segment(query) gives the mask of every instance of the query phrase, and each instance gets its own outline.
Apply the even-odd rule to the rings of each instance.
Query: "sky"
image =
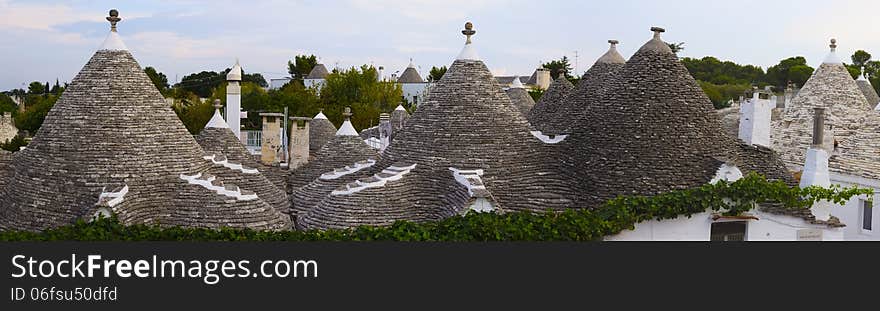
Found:
[[[829,38],[837,38],[842,60],[861,48],[880,56],[880,26],[875,19],[880,9],[880,0],[775,1],[635,0],[598,1],[550,0],[299,0],[200,1],[190,0],[161,1],[24,1],[0,0],[0,91],[25,87],[31,81],[70,81],[98,48],[109,31],[108,10],[115,7],[120,13],[119,34],[142,67],[151,66],[166,74],[172,83],[190,73],[229,68],[238,57],[246,73],[261,73],[268,79],[287,76],[287,61],[300,54],[315,54],[329,68],[369,64],[386,67],[386,74],[404,70],[411,58],[424,77],[432,66],[450,65],[464,44],[463,23],[472,21],[477,34],[472,38],[479,54],[495,75],[530,75],[540,63],[568,56],[579,73],[588,69],[608,48],[607,39],[620,40],[619,51],[627,58],[652,37],[651,26],[665,27],[664,39],[668,42],[685,42],[685,49],[679,56],[695,57],[714,56],[723,60],[768,67],[790,56],[803,56],[816,67],[828,52]]]

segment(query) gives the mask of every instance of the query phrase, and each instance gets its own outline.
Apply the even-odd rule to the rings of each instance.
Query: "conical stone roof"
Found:
[[[312,120],[309,125],[309,149],[310,155],[315,154],[328,142],[335,137],[337,130],[336,128],[322,112],[319,112]]]
[[[857,133],[864,125],[867,115],[871,113],[874,107],[868,103],[866,98],[846,68],[836,55],[836,40],[832,40],[832,49],[825,61],[819,66],[797,95],[786,108],[781,119],[772,123],[771,140],[774,149],[778,151],[787,164],[793,166],[800,166],[804,164],[806,152],[810,147],[812,141],[814,108],[821,107],[826,108],[826,124],[833,127],[830,131],[826,131],[826,135],[832,135],[839,148],[848,148],[850,137]]]
[[[551,132],[543,132],[542,128],[547,129],[551,128],[553,123],[554,125],[562,120],[554,120],[554,118],[560,117],[559,113],[562,107],[564,100],[574,88],[570,81],[561,73],[560,76],[550,85],[548,89],[541,97],[536,105],[527,115],[530,122],[536,128],[546,134]],[[557,131],[551,134],[561,134],[561,131]]]
[[[218,168],[204,158],[203,152],[119,38],[114,26],[119,20],[114,9],[110,18],[114,31],[73,80],[46,117],[42,127],[28,147],[12,160],[10,177],[4,195],[0,200],[0,227],[9,229],[38,230],[69,224],[81,218],[89,219],[103,207],[116,214],[124,224],[155,223],[170,226],[206,227],[213,228],[227,226],[260,229],[279,229],[289,227],[291,220],[245,189],[223,183],[222,178],[209,178]]]
[[[358,161],[377,157],[378,153],[363,141],[359,135],[352,135],[344,133],[340,129],[335,136],[314,155],[314,159],[310,160],[307,164],[293,171],[290,176],[289,183],[291,189],[295,190],[307,184],[320,176],[321,174],[329,172],[336,168],[340,168]],[[342,128],[347,128],[345,124],[351,125],[350,121],[346,120]]]
[[[329,74],[329,72],[326,67],[322,64],[317,64],[310,72],[306,77],[306,79],[326,79],[326,78]]]
[[[611,45],[608,51],[596,61],[592,67],[584,74],[577,86],[566,96],[565,100],[548,100],[545,105],[542,99],[529,118],[532,125],[545,134],[562,134],[571,133],[573,124],[578,124],[580,119],[584,117],[589,106],[603,95],[608,84],[615,78],[617,73],[624,66],[625,61],[616,48],[618,41],[614,40],[608,40]]]
[[[710,101],[660,36],[662,29],[653,27],[656,36],[638,50],[618,73],[618,77],[609,82],[603,96],[589,107],[589,112],[580,122],[572,135],[573,161],[579,165],[579,175],[586,179],[579,191],[583,196],[578,206],[593,207],[619,195],[654,195],[670,191],[696,187],[710,182],[724,163],[734,164],[744,172],[757,170],[768,175],[786,178],[781,162],[773,161],[773,153],[768,150],[744,146],[725,133]]]
[[[254,192],[264,201],[280,211],[287,211],[289,207],[289,201],[286,193],[267,178],[261,169],[265,169],[250,154],[233,133],[223,119],[218,108],[216,109],[213,117],[205,128],[196,136],[196,140],[213,163],[223,163],[218,165],[237,168],[233,170],[224,170],[216,175],[227,181]]]
[[[9,165],[12,160],[12,153],[8,151],[0,149],[0,195],[5,187],[11,173],[9,170]]]
[[[865,96],[867,100],[869,105],[874,105],[875,107],[880,104],[880,97],[869,81],[861,77],[856,82],[859,88]]]
[[[476,195],[487,197],[502,210],[543,211],[571,206],[567,181],[558,174],[559,164],[553,160],[552,152],[560,146],[545,144],[531,134],[528,122],[506,95],[484,63],[477,58],[472,46],[468,43],[441,80],[430,90],[429,99],[420,105],[403,130],[383,153],[379,162],[359,176],[358,182],[351,182],[335,190],[318,205],[297,219],[297,225],[306,228],[334,228],[364,225],[388,225],[397,220],[424,221],[436,220],[462,212],[466,203]],[[478,187],[466,187],[455,174],[464,171],[479,171],[481,181],[473,181]],[[472,31],[466,28],[465,35],[473,35]]]
[[[425,82],[419,74],[412,63],[410,64],[399,77],[397,83],[423,83]]]
[[[512,102],[523,115],[528,115],[535,105],[535,101],[534,100],[520,82],[518,77],[516,77],[513,82],[513,86],[506,90],[505,92]]]

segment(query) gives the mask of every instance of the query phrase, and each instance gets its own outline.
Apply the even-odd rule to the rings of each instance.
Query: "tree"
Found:
[[[448,69],[447,66],[438,67],[432,66],[432,67],[429,73],[429,80],[433,82],[439,81],[445,74]]]
[[[17,106],[10,96],[7,95],[3,93],[0,93],[0,113],[7,113],[16,111]]]
[[[667,43],[667,44],[674,54],[677,54],[684,49],[685,42],[680,42],[678,43]]]
[[[57,95],[60,95],[64,88],[62,88],[58,79],[56,77],[56,82],[54,86],[52,88],[50,92]]]
[[[151,67],[146,67],[144,70],[147,75],[159,91],[164,94],[169,87],[168,79],[164,73],[158,72],[155,68]]]
[[[796,57],[791,57],[783,60],[778,64],[768,68],[764,81],[780,89],[785,88],[789,82],[793,83],[798,87],[802,87],[813,73],[814,68],[808,66],[805,58],[800,56]]]
[[[376,81],[377,71],[373,66],[364,65],[359,68],[352,67],[346,70],[336,70],[329,74],[320,92],[320,96],[324,111],[328,118],[338,124],[342,122],[341,114],[345,107],[351,107],[353,111],[352,123],[358,129],[366,128],[373,124],[381,111],[391,111],[401,102],[403,94],[401,86],[393,81]]]
[[[29,84],[28,89],[28,94],[33,95],[40,95],[45,93],[46,91],[43,84],[40,82],[34,81]]]
[[[558,78],[560,72],[564,71],[566,78],[570,79],[573,77],[569,74],[572,72],[572,68],[566,55],[561,58],[561,59],[542,64],[542,68],[549,69],[551,70],[551,76],[554,80]]]
[[[225,74],[221,74],[213,71],[204,71],[184,76],[179,83],[174,86],[192,93],[202,98],[206,98],[211,96],[213,89],[225,82]]]
[[[244,82],[253,83],[260,86],[261,87],[268,87],[268,83],[265,79],[260,73],[246,74],[243,73],[242,80],[243,84]]]
[[[714,57],[707,56],[701,59],[697,59],[685,57],[680,59],[690,73],[696,80],[708,82],[718,85],[729,84],[755,84],[760,86],[763,82],[765,73],[763,69],[757,66],[751,65],[740,65],[727,60],[723,62]]]
[[[296,55],[293,61],[288,61],[288,71],[292,78],[296,80],[303,80],[311,71],[317,64],[317,57],[314,55]]]
[[[860,68],[864,66],[871,60],[872,56],[872,55],[863,50],[857,50],[851,57],[852,62],[854,66]]]
[[[23,113],[19,113],[14,116],[16,127],[20,130],[27,131],[34,136],[41,126],[46,116],[57,100],[58,96],[52,95],[46,95],[44,96],[30,96],[27,108]]]

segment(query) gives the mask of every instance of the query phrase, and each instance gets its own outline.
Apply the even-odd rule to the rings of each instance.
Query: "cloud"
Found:
[[[499,8],[504,4],[509,5],[510,1],[494,0],[447,0],[443,1],[427,0],[350,0],[351,4],[356,8],[374,12],[382,12],[382,14],[391,15],[385,17],[392,18],[401,17],[418,20],[422,22],[434,22],[457,21],[464,19],[477,12],[490,8]]]

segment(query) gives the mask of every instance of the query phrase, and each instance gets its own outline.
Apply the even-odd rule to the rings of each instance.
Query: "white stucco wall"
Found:
[[[636,225],[634,230],[627,230],[616,235],[606,237],[605,241],[710,241],[711,226],[714,221],[710,212],[704,212],[690,217],[682,216],[675,219],[659,221],[653,220],[640,223]],[[843,230],[820,225],[812,225],[800,218],[788,216],[765,213],[753,210],[752,215],[756,216],[759,220],[746,220],[746,241],[798,241],[798,230],[805,230],[818,229],[822,231],[822,241],[840,241],[844,239]],[[719,222],[730,220],[719,220]]]
[[[425,96],[425,90],[429,83],[401,83],[403,94],[407,101],[414,104],[417,105],[421,103]],[[418,95],[418,103],[413,103],[413,97]]]
[[[308,88],[314,87],[318,89],[319,90],[323,87],[325,80],[323,79],[304,79],[304,86]]]
[[[876,191],[872,197],[874,204],[872,221],[873,225],[873,231],[868,231],[862,230],[862,209],[861,204],[862,200],[868,199],[868,196],[861,196],[850,199],[845,205],[840,205],[832,206],[831,210],[831,214],[841,220],[841,222],[847,225],[843,230],[845,240],[850,241],[880,241],[880,213],[877,205],[880,200],[880,181],[854,177],[831,173],[832,184],[843,186],[843,187],[858,186],[865,188],[871,188]]]
[[[743,103],[740,108],[739,138],[748,144],[770,147],[770,135],[771,111],[775,106],[775,102],[758,98],[758,93],[755,93],[755,98],[749,100]]]

